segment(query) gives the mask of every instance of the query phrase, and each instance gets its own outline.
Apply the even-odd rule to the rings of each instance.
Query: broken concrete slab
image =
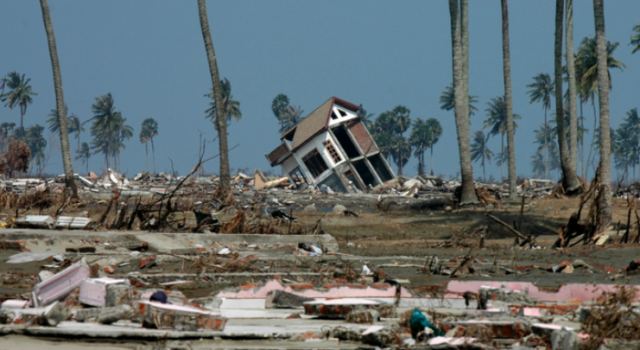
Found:
[[[69,294],[74,289],[79,287],[82,282],[90,276],[90,268],[84,258],[61,271],[53,276],[37,284],[32,291],[34,305],[39,306],[47,305],[54,301],[58,300]]]
[[[26,252],[22,252],[10,256],[6,263],[11,264],[20,264],[33,262],[45,260],[54,255],[50,253]]]
[[[71,216],[58,216],[55,220],[54,227],[58,229],[84,229],[92,223],[91,219],[87,217]]]
[[[342,299],[318,300],[310,301],[304,303],[305,314],[322,318],[335,319],[344,319],[350,313],[356,310],[373,309],[378,306],[381,302],[369,299],[347,298],[340,298]]]
[[[17,227],[30,228],[45,228],[50,229],[54,228],[55,223],[55,219],[48,215],[28,215],[19,217],[15,220],[15,224]]]
[[[82,322],[97,322],[103,324],[111,324],[121,320],[129,320],[134,314],[134,310],[129,304],[122,304],[121,305],[98,308],[86,308],[77,310],[74,315],[75,320]]]
[[[303,307],[304,303],[314,299],[298,295],[281,290],[273,290],[268,293],[265,302],[265,308],[298,308]]]
[[[116,279],[105,277],[101,278],[93,278],[84,280],[80,285],[80,290],[79,301],[84,304],[98,307],[109,306],[115,306],[129,301],[131,296],[131,287],[128,280],[124,279]]]
[[[223,329],[226,323],[227,319],[216,313],[206,310],[200,309],[190,306],[167,304],[163,304],[158,302],[142,301],[139,304],[139,310],[144,319],[144,324],[149,327],[153,327],[159,329],[173,329],[181,331],[195,331],[203,329],[208,330],[219,331]]]

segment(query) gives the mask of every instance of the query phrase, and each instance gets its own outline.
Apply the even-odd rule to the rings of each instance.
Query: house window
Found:
[[[316,148],[303,157],[303,161],[308,170],[310,171],[314,178],[317,177],[329,168],[328,167],[321,155]]]
[[[330,155],[333,160],[336,164],[343,160],[342,159],[340,155],[335,148],[331,142],[332,141],[327,140],[322,144],[324,144],[327,151]]]

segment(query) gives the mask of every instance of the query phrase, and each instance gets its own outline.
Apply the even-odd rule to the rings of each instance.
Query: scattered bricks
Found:
[[[480,320],[467,320],[448,322],[449,323],[447,328],[452,328],[456,326],[460,326],[466,329],[471,329],[476,327],[480,327],[491,332],[493,338],[512,339],[519,339],[531,333],[532,326],[525,320],[517,319],[491,320],[489,319],[484,319]]]
[[[156,302],[144,301],[139,303],[139,310],[144,320],[142,325],[149,328],[168,329],[172,329],[182,331],[196,331],[202,329],[219,331],[223,329],[226,323],[226,319],[219,314],[189,306],[183,306],[171,304],[164,304]]]
[[[151,255],[151,256],[144,257],[140,259],[138,265],[140,269],[143,269],[152,267],[156,265],[156,257],[155,255]]]
[[[320,318],[335,319],[344,319],[352,311],[356,309],[370,309],[380,304],[376,301],[367,299],[345,298],[344,299],[326,300],[312,301],[304,303],[305,314],[316,316]]]
[[[80,309],[76,311],[74,317],[77,322],[97,322],[103,324],[111,324],[120,320],[124,320],[129,319],[133,316],[134,312],[133,308],[127,304],[124,304],[115,306],[99,308],[90,308]]]
[[[346,322],[363,324],[372,324],[377,321],[379,321],[380,317],[379,313],[375,310],[371,309],[356,309],[347,314],[345,318]]]
[[[36,285],[33,290],[33,301],[36,306],[47,305],[54,301],[59,300],[67,295],[76,288],[79,287],[82,282],[89,277],[90,269],[83,257],[83,259],[70,266],[44,281],[41,282]]]
[[[297,284],[292,284],[289,286],[292,290],[297,291],[307,290],[310,289],[314,289],[315,287],[313,284],[309,283],[295,283]]]
[[[105,306],[113,306],[128,302],[131,289],[126,279],[114,279],[106,277],[104,278],[86,279],[81,283],[79,301],[86,305],[96,306],[100,307]]]
[[[115,268],[109,265],[107,265],[103,267],[103,271],[108,274],[114,274],[115,272]]]
[[[277,308],[275,309],[283,308],[297,308],[302,307],[305,302],[311,301],[314,299],[301,296],[295,294],[280,290],[273,290],[268,293],[265,302],[265,308]]]
[[[14,250],[25,251],[26,249],[24,240],[0,240],[0,250]]]

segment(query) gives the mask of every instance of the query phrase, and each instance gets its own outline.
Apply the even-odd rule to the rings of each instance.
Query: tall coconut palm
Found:
[[[74,180],[74,174],[70,148],[68,134],[67,124],[60,66],[58,57],[55,37],[47,0],[40,0],[43,20],[46,33],[52,69],[57,115],[59,120],[60,130],[59,134],[60,138],[61,152],[65,177],[65,186],[67,190],[71,192],[72,198],[77,198],[77,187]]]
[[[467,25],[466,21],[462,21],[460,12],[465,12],[467,4],[466,0],[449,0],[449,5],[451,25],[453,86],[455,105],[455,119],[461,171],[461,182],[460,203],[461,205],[478,203],[473,181],[473,172],[471,161],[469,134],[470,125],[468,104],[469,100],[468,94],[465,94],[465,81],[468,81],[468,73],[465,77],[464,61],[468,47],[463,48],[465,41],[460,33],[467,30],[460,28]]]
[[[482,130],[478,130],[474,135],[473,141],[471,145],[471,157],[474,162],[480,161],[483,173],[483,178],[486,182],[486,162],[490,162],[494,155],[493,151],[488,146],[489,135],[485,135]]]
[[[117,168],[119,165],[119,154],[125,147],[124,142],[133,136],[133,130],[130,126],[126,124],[126,118],[124,118],[121,112],[116,109],[112,95],[108,94],[97,97],[92,107],[93,117],[91,118],[92,122],[90,130],[93,138],[91,146],[94,153],[100,153],[104,154],[106,167],[108,168],[112,165]]]
[[[240,110],[240,102],[234,99],[231,90],[231,85],[229,80],[225,78],[221,82],[223,106],[224,115],[226,115],[228,121],[232,119],[237,121],[241,118],[242,114]],[[206,118],[210,119],[215,125],[216,119],[216,107],[214,98],[213,93],[206,94],[206,96],[211,99],[210,106],[205,112],[206,114]]]
[[[633,46],[632,53],[637,53],[635,52],[640,51],[640,24],[636,25],[635,25],[633,29],[633,33],[629,44]]]
[[[564,0],[556,0],[555,23],[554,60],[555,92],[556,114],[556,121],[559,132],[557,134],[560,154],[562,173],[562,183],[566,194],[574,194],[580,192],[581,184],[577,177],[575,166],[573,168],[570,163],[568,144],[565,131],[564,117],[562,75],[563,71],[562,60],[563,34],[564,10]]]
[[[45,165],[45,151],[47,144],[47,142],[43,135],[44,127],[38,124],[35,124],[25,130],[24,141],[29,147],[31,154],[31,163],[35,164],[36,174],[41,175]]]
[[[508,0],[501,0],[502,28],[503,68],[504,94],[506,121],[507,147],[508,153],[508,178],[510,198],[515,199],[516,195],[516,182],[515,135],[515,127],[514,118],[512,110],[512,96],[511,71],[509,31]]]
[[[28,107],[33,101],[33,96],[37,95],[32,89],[30,82],[30,78],[26,78],[25,74],[20,74],[15,71],[9,73],[3,78],[1,83],[2,89],[0,95],[0,101],[4,102],[6,107],[12,109],[18,105],[20,112],[20,130],[24,131],[24,117]],[[8,88],[7,92],[3,91]]]
[[[211,36],[206,6],[206,0],[197,0],[199,19],[204,44],[212,83],[214,99],[216,108],[216,116],[225,115],[224,106],[223,92],[220,80],[216,56]],[[220,189],[223,196],[230,192],[230,172],[228,152],[227,127],[227,118],[216,118],[215,124],[218,135],[220,162]]]
[[[554,93],[554,86],[551,77],[545,73],[540,73],[533,77],[533,82],[527,85],[529,98],[529,102],[532,103],[540,102],[542,104],[544,112],[544,128],[548,129],[548,111],[551,107],[551,97]],[[544,177],[548,179],[549,161],[549,156],[548,145],[545,138],[545,143],[543,146],[542,159]]]
[[[158,124],[156,120],[152,118],[147,118],[142,121],[139,135],[139,139],[141,143],[145,145],[145,155],[148,159],[148,144],[151,144],[152,157],[155,171],[155,150],[154,143],[153,139],[158,135]]]
[[[568,145],[568,166],[573,169],[577,173],[578,126],[577,113],[577,90],[576,75],[575,58],[573,44],[573,0],[566,0],[566,24],[565,28],[566,46],[566,65],[568,89],[567,93],[568,101],[568,105],[567,109],[569,119],[568,128],[568,136],[569,140]]]
[[[77,160],[81,160],[81,161],[85,166],[87,174],[89,171],[89,160],[91,156],[91,152],[89,144],[87,142],[83,142],[77,150],[75,159]]]
[[[600,184],[596,201],[596,232],[600,232],[606,229],[612,219],[612,209],[611,205],[612,201],[611,187],[610,160],[610,147],[609,104],[609,89],[610,85],[607,59],[608,53],[605,33],[604,0],[593,0],[596,44],[597,60],[597,79],[599,110],[599,117],[600,125],[599,129],[600,161],[598,171],[598,179]]]
[[[431,150],[431,155],[433,152],[433,147],[438,141],[442,133],[442,128],[438,120],[434,118],[430,118],[425,121],[421,119],[418,119],[414,121],[409,141],[414,150],[414,155],[418,161],[418,175],[425,175],[425,164],[424,155],[427,150]],[[431,169],[432,167],[432,162],[430,161]]]

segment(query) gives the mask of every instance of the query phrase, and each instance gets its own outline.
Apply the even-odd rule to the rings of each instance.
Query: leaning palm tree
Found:
[[[26,78],[25,74],[20,74],[15,71],[8,73],[1,81],[2,91],[0,94],[0,101],[4,102],[6,107],[12,109],[17,106],[20,108],[20,129],[22,134],[24,131],[24,117],[28,107],[33,101],[33,96],[37,95],[32,89],[30,82],[30,78]],[[8,93],[3,91],[8,88]]]
[[[469,76],[464,74],[465,68],[464,62],[467,56],[465,54],[468,50],[466,39],[462,37],[461,33],[466,32],[467,20],[462,21],[460,13],[466,13],[467,0],[449,0],[449,5],[451,25],[452,53],[452,64],[455,119],[459,152],[461,182],[460,203],[461,205],[478,203],[473,181],[473,171],[471,163],[471,159],[469,139],[469,131],[470,123],[468,103],[468,94],[464,94]]]
[[[89,144],[87,142],[83,142],[77,150],[75,159],[80,161],[84,164],[86,169],[86,173],[90,172],[89,171],[89,167],[88,167],[90,156],[91,158],[91,152]]]
[[[636,25],[635,25],[633,29],[634,33],[633,33],[629,44],[633,46],[632,53],[634,53],[640,50],[640,24]]]
[[[200,26],[206,52],[213,90],[213,94],[216,108],[216,115],[220,116],[225,114],[224,107],[223,92],[220,80],[216,56],[210,32],[206,6],[206,0],[197,0]],[[230,192],[230,173],[228,153],[227,126],[227,118],[216,118],[215,128],[218,134],[220,161],[220,191],[223,196]]]
[[[145,155],[148,159],[148,144],[151,144],[152,157],[154,166],[154,172],[155,170],[155,153],[154,140],[153,142],[154,137],[158,135],[158,124],[156,120],[152,118],[148,118],[142,121],[139,137],[140,142],[145,145]]]
[[[490,162],[495,153],[491,150],[488,145],[489,135],[485,135],[482,130],[478,130],[474,135],[473,141],[471,145],[471,157],[474,162],[480,161],[482,168],[483,174],[483,178],[486,182],[486,162]]]
[[[551,77],[545,73],[540,73],[533,77],[533,82],[527,85],[529,98],[530,103],[540,102],[542,104],[544,112],[544,128],[548,129],[548,121],[547,119],[548,111],[551,107],[551,97],[554,93],[554,86]],[[545,138],[545,142],[543,146],[543,152],[541,152],[542,157],[543,173],[545,178],[548,178],[549,164],[549,155],[548,146]]]
[[[509,33],[508,0],[501,0],[502,26],[503,69],[504,91],[504,96],[506,120],[507,147],[508,153],[508,172],[509,194],[512,200],[516,198],[516,177],[515,140],[515,125],[512,107],[511,65],[510,58]]]
[[[92,122],[90,130],[93,138],[91,146],[94,153],[100,153],[104,154],[106,167],[108,168],[112,165],[117,168],[120,153],[125,147],[124,142],[133,136],[133,130],[130,126],[126,124],[126,118],[124,118],[121,112],[116,109],[112,95],[109,93],[105,95],[97,97],[92,107],[93,117],[91,118]]]
[[[231,90],[231,85],[229,80],[225,78],[220,83],[222,91],[223,108],[223,112],[226,116],[228,121],[232,119],[237,121],[241,118],[242,114],[240,108],[240,102],[234,99]],[[204,96],[206,96],[211,99],[210,106],[205,112],[206,118],[210,119],[215,125],[216,121],[216,108],[215,99],[212,92]]]
[[[60,130],[59,134],[60,138],[61,152],[65,177],[65,186],[67,190],[71,192],[72,198],[77,198],[77,187],[73,178],[74,174],[68,135],[67,122],[62,84],[61,71],[57,52],[57,48],[47,0],[40,0],[41,7],[44,25],[46,33],[53,75],[54,89],[56,100],[56,105],[57,115],[59,120]]]
[[[605,35],[604,0],[593,0],[596,40],[597,64],[597,79],[599,110],[599,116],[600,126],[599,131],[600,159],[598,174],[599,187],[596,202],[596,232],[600,232],[606,229],[612,219],[612,204],[610,163],[610,147],[609,104],[609,91],[610,83],[609,79],[607,58],[608,54],[607,43]]]
[[[562,173],[562,184],[566,193],[573,194],[579,192],[581,185],[576,173],[575,165],[572,167],[570,163],[568,144],[565,131],[563,99],[562,72],[563,74],[562,59],[563,36],[564,8],[564,0],[556,0],[555,23],[554,58],[555,99],[556,109],[556,122],[558,129],[557,135],[560,154]]]

